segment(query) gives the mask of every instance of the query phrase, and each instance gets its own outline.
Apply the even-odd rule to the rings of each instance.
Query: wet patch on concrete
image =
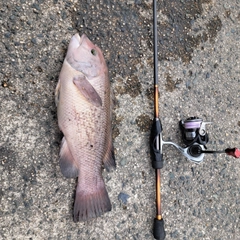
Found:
[[[150,101],[153,102],[154,100],[154,88],[152,87],[147,89],[145,94]]]
[[[125,93],[125,89],[123,85],[124,85],[123,79],[119,77],[116,79],[116,81],[117,85],[114,89],[115,94],[120,95],[124,94]]]
[[[123,78],[117,78],[117,85],[114,90],[115,90],[115,93],[119,95],[128,94],[133,98],[137,97],[142,91],[142,86],[137,76],[133,75],[134,76],[130,76],[125,82]]]
[[[175,0],[169,1],[160,2],[159,7],[162,13],[167,16],[167,21],[160,23],[158,30],[159,36],[159,40],[161,51],[159,52],[159,56],[160,60],[168,60],[172,57],[173,58],[181,58],[183,62],[189,62],[192,56],[193,50],[199,45],[201,38],[200,36],[192,36],[189,34],[191,31],[192,25],[197,18],[201,15],[203,11],[202,6],[202,2],[193,0],[187,1],[182,1]]]
[[[152,52],[152,19],[148,19],[142,16],[139,12],[151,9],[153,5],[139,1],[130,4],[113,0],[104,0],[92,5],[86,1],[76,2],[73,9],[80,9],[72,12],[72,23],[73,29],[77,29],[81,34],[85,33],[90,36],[91,40],[95,43],[100,46],[104,53],[109,69],[110,80],[119,75],[123,80],[116,86],[115,90],[116,94],[129,94],[132,98],[140,94],[142,90],[140,81],[136,78],[137,64],[141,62],[141,58],[146,50],[141,41],[147,39],[147,46]],[[158,4],[158,11],[167,18],[164,20],[159,20],[158,29],[159,50],[159,60],[181,59],[186,63],[190,62],[194,49],[198,47],[200,43],[208,41],[213,42],[222,26],[220,18],[216,16],[205,25],[206,29],[193,29],[195,21],[202,16],[203,11],[202,4],[211,4],[210,0],[196,0],[180,1],[175,0],[171,1],[160,1]],[[178,83],[171,82],[168,77],[166,86],[168,91],[173,91]],[[109,27],[99,29],[100,23]],[[106,9],[105,14],[98,11],[102,8]],[[149,65],[153,64],[152,59],[149,59]],[[145,26],[140,28],[139,26]]]
[[[141,84],[137,76],[134,75],[127,79],[125,86],[126,92],[127,93],[132,97],[134,98],[138,96],[141,92],[142,88]]]
[[[177,79],[175,82],[169,74],[167,74],[166,77],[166,82],[165,86],[167,91],[172,92],[177,88],[178,84],[179,84],[183,81],[181,79]]]
[[[215,17],[211,19],[206,25],[208,33],[208,35],[207,33],[209,39],[211,43],[214,43],[215,37],[216,39],[217,33],[221,30],[222,24],[221,19],[217,16],[213,16]]]
[[[143,114],[139,115],[136,119],[136,123],[139,128],[142,132],[145,132],[150,131],[150,127],[152,122],[152,120],[149,116],[145,114]]]
[[[162,51],[159,51],[159,58],[161,62],[161,60],[180,59],[185,63],[189,63],[192,57],[192,54],[195,48],[198,47],[201,42],[206,42],[209,38],[212,42],[216,37],[217,33],[221,28],[221,20],[216,16],[208,23],[206,27],[208,28],[207,32],[200,33],[200,29],[195,29],[194,36],[192,33],[192,28],[196,20],[200,17],[203,12],[202,3],[209,4],[212,2],[210,1],[200,1],[191,0],[187,1],[183,0],[183,1],[174,0],[172,1],[163,1],[159,2],[158,7],[159,12],[161,9],[161,13],[167,17],[167,21],[161,21],[158,25],[159,47]],[[150,50],[152,50],[152,43],[150,40],[148,43]],[[150,39],[153,37],[151,35]]]

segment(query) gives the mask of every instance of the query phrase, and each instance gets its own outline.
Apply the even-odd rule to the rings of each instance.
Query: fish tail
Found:
[[[80,183],[82,182],[78,182],[75,199],[74,208],[73,219],[74,217],[74,222],[82,221],[86,221],[92,218],[98,217],[108,211],[111,211],[111,204],[103,179],[101,179],[101,180],[92,190],[92,191],[87,187],[84,188],[83,184]]]

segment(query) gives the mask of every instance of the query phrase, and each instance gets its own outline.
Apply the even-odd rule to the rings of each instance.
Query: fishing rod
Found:
[[[162,146],[161,142],[162,138],[162,127],[161,122],[159,117],[158,94],[158,58],[157,35],[157,9],[156,0],[153,0],[153,36],[154,58],[154,118],[151,131],[151,146],[152,162],[152,166],[155,170],[156,178],[156,216],[154,220],[153,233],[155,239],[161,240],[165,239],[165,235],[166,235],[164,227],[164,221],[162,217],[161,202],[161,173],[160,169],[163,168],[163,161]]]
[[[150,147],[152,158],[152,166],[155,170],[156,180],[156,217],[154,218],[153,231],[154,238],[158,240],[164,240],[166,235],[164,225],[164,221],[162,216],[161,201],[161,170],[163,167],[163,145],[172,145],[178,150],[189,160],[193,162],[198,164],[202,162],[205,154],[210,154],[225,153],[236,158],[240,158],[240,150],[236,148],[226,148],[225,150],[217,151],[207,150],[206,145],[210,139],[206,130],[206,125],[212,122],[205,122],[200,118],[196,117],[192,117],[188,118],[184,121],[183,120],[179,121],[179,127],[181,131],[182,136],[182,140],[186,147],[182,147],[175,143],[170,141],[163,141],[162,136],[162,126],[160,118],[158,100],[158,58],[157,35],[157,9],[156,0],[153,0],[153,38],[154,60],[154,117],[151,130],[150,143]]]

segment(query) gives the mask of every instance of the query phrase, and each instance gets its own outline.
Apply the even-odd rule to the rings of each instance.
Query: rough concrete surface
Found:
[[[134,0],[68,0],[31,0],[5,1],[1,0],[0,5],[1,40],[0,45],[0,177],[0,239],[152,239],[152,226],[155,213],[155,175],[151,165],[149,150],[149,131],[153,114],[153,67],[152,34],[152,1]],[[190,116],[197,116],[214,123],[207,128],[210,135],[209,149],[222,149],[240,146],[240,101],[239,97],[240,81],[240,0],[223,1],[209,0],[163,0],[158,2],[160,114],[162,119],[164,139],[182,144],[177,122]],[[116,171],[103,173],[112,204],[112,211],[97,219],[83,223],[73,223],[72,212],[76,179],[65,179],[61,174],[58,162],[59,145],[62,137],[57,125],[54,91],[70,37],[77,32],[84,33],[103,50],[109,69],[111,82],[115,98],[113,126],[114,132],[114,142],[117,167]],[[206,156],[204,162],[199,165],[189,162],[173,148],[166,146],[164,150],[164,167],[162,171],[162,205],[167,235],[165,239],[200,240],[240,240],[239,218],[240,214],[240,164],[238,159],[231,158],[223,154]]]

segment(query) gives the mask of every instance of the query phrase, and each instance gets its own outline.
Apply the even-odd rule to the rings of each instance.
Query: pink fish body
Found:
[[[60,167],[62,172],[65,177],[72,178],[78,177],[73,217],[75,222],[85,220],[99,216],[106,212],[111,210],[111,205],[102,176],[102,167],[103,165],[108,169],[115,166],[112,141],[111,114],[110,83],[108,77],[108,70],[101,50],[88,39],[86,35],[80,36],[76,33],[71,39],[68,49],[60,74],[58,83],[56,89],[56,98],[58,122],[59,128],[63,132],[64,136],[62,140],[60,154]]]

